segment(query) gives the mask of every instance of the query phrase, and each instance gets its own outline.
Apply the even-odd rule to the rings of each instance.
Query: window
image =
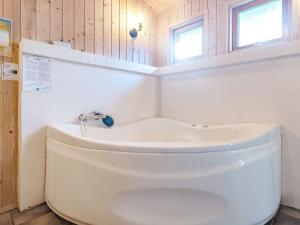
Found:
[[[248,47],[260,44],[267,41],[283,39],[284,35],[285,26],[284,22],[284,18],[286,14],[287,6],[286,0],[256,0],[232,9],[232,44],[233,50],[236,49]]]
[[[203,55],[203,23],[202,19],[198,19],[191,22],[186,23],[175,28],[171,30],[172,34],[172,38],[173,44],[172,52],[173,62],[176,62]]]

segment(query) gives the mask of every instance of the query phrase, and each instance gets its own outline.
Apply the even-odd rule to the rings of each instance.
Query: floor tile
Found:
[[[13,210],[11,213],[12,218],[14,223],[14,225],[19,225],[37,218],[49,212],[50,212],[50,210],[46,204],[41,204],[43,205],[38,206],[23,212],[19,212],[18,210]]]
[[[300,210],[295,209],[290,207],[284,206],[282,206],[280,210],[280,212],[293,217],[300,219]]]
[[[46,214],[39,217],[28,222],[23,223],[20,225],[63,225],[63,224],[56,215],[52,212],[51,212],[46,213]]]
[[[12,220],[10,213],[4,213],[0,214],[0,225],[13,225]]]
[[[279,212],[277,216],[276,215],[276,219],[274,225],[300,225],[300,219],[287,215],[283,213]]]
[[[11,211],[8,213],[4,213],[0,214],[0,225],[75,225],[67,221],[55,214],[50,210],[46,204],[41,205],[33,208],[24,212],[20,212],[16,209]],[[265,225],[300,225],[300,211],[286,206],[281,206],[278,214],[274,222],[272,221]]]

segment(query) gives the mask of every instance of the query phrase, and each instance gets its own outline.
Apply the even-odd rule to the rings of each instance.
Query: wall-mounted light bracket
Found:
[[[129,32],[130,35],[132,39],[136,39],[138,36],[138,32],[142,31],[142,25],[144,24],[140,23],[139,22],[138,29],[136,28],[132,28]]]
[[[138,36],[138,32],[139,32],[136,28],[132,28],[129,32],[130,35],[132,39],[136,39]]]

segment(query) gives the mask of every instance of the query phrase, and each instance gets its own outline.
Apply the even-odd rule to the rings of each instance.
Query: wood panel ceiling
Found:
[[[179,0],[143,0],[146,4],[154,10],[157,14],[161,13],[165,10],[171,7],[176,4]]]

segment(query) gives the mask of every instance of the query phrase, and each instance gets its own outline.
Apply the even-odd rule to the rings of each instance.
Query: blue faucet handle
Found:
[[[112,127],[114,125],[114,121],[112,117],[107,115],[108,116],[105,116],[102,120],[104,124],[108,127]]]

